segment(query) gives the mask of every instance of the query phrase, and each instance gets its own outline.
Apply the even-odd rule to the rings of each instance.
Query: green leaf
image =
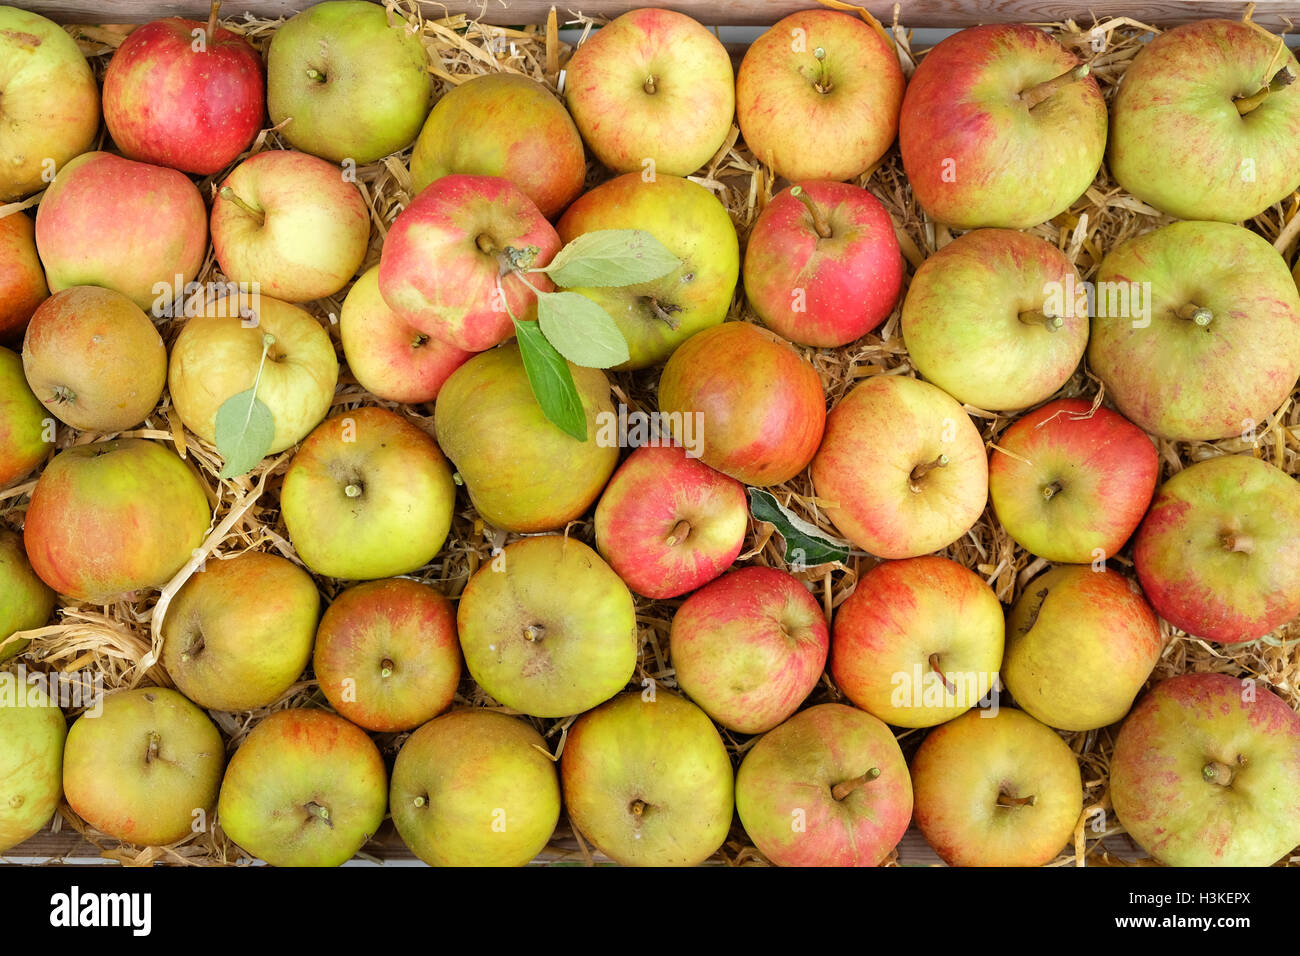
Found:
[[[606,369],[629,361],[630,355],[626,340],[615,322],[603,307],[582,295],[574,292],[545,293],[538,297],[538,325],[546,338],[562,356],[577,365],[593,368]]]
[[[225,462],[219,477],[230,478],[250,472],[269,452],[274,437],[275,427],[271,410],[258,399],[255,388],[234,395],[221,405],[215,417],[215,443]]]
[[[614,287],[634,285],[660,278],[682,265],[682,261],[661,244],[654,236],[643,230],[621,229],[617,230],[598,230],[581,235],[565,246],[543,270],[560,288],[599,287]]]
[[[809,567],[832,562],[844,562],[853,550],[849,542],[829,535],[781,505],[771,493],[752,487],[748,489],[751,505],[751,513],[755,519],[773,524],[785,543],[785,561],[789,564]]]
[[[570,370],[566,361],[547,340],[536,322],[522,322],[517,319],[513,321],[524,366],[532,390],[547,419],[576,440],[585,441],[587,437],[586,415]]]

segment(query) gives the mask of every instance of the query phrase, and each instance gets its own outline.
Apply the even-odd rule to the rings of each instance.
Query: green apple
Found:
[[[40,831],[54,816],[62,794],[63,753],[67,727],[63,713],[38,683],[21,683],[14,672],[0,672],[0,853],[7,851]]]
[[[39,628],[48,622],[56,604],[56,593],[38,577],[32,568],[24,548],[21,536],[0,524],[0,662],[14,657],[26,649],[28,641],[7,641],[16,632]]]
[[[29,475],[45,458],[51,449],[54,435],[54,419],[50,417],[27,383],[20,355],[4,347],[0,347],[0,488],[6,487]]]

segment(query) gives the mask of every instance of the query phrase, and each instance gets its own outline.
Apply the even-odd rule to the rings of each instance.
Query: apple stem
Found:
[[[526,641],[535,643],[542,639],[545,630],[543,626],[534,624],[524,627],[524,637]]]
[[[1223,547],[1230,552],[1251,553],[1253,549],[1254,542],[1252,537],[1248,535],[1236,532],[1229,532],[1222,535],[1220,540]]]
[[[1213,319],[1213,313],[1210,309],[1191,303],[1187,303],[1176,310],[1177,317],[1189,320],[1201,327],[1208,327]]]
[[[330,818],[330,812],[328,808],[313,801],[305,805],[305,810],[312,816],[326,823],[332,828],[333,824]]]
[[[648,76],[643,85],[643,90],[648,94],[654,95],[657,91],[657,77],[651,75]]]
[[[151,731],[148,735],[148,743],[145,757],[146,763],[151,762],[158,757],[160,748],[161,738],[160,734],[155,731]]]
[[[309,79],[322,83],[325,82],[325,75],[314,68],[308,68],[305,73]]]
[[[817,47],[814,51],[814,55],[819,63],[819,72],[818,79],[814,86],[817,91],[824,94],[829,92],[832,88],[826,73],[826,51],[821,47]]]
[[[796,185],[791,188],[791,195],[800,200],[807,209],[812,217],[814,228],[820,238],[831,238],[832,230],[817,206],[800,186]]]
[[[632,814],[637,817],[643,817],[645,810],[650,806],[639,797],[631,802],[629,809]]]
[[[1234,772],[1230,766],[1218,761],[1212,761],[1204,766],[1202,771],[1203,779],[1207,782],[1216,784],[1220,786],[1227,787],[1231,785]]]
[[[419,796],[414,799],[413,803],[416,808],[421,808],[425,806],[427,802],[427,798],[424,796]]]
[[[257,209],[252,206],[235,193],[233,189],[228,186],[223,186],[219,192],[220,198],[231,202],[248,214],[257,219],[259,226],[265,224],[265,212]]]
[[[344,493],[347,497],[352,498],[360,497],[362,493],[362,489],[360,485],[355,483],[348,483],[344,489]]]
[[[1053,482],[1043,487],[1042,492],[1045,499],[1049,500],[1062,490],[1062,486],[1059,481],[1053,481]]]
[[[929,655],[928,661],[933,672],[938,675],[948,693],[955,696],[957,693],[957,688],[943,672],[939,662],[940,658],[938,652]]]
[[[917,465],[910,473],[909,488],[914,493],[920,493],[921,488],[918,484],[926,475],[936,468],[941,468],[949,465],[949,459],[947,455],[941,454],[931,461]]]
[[[666,307],[660,304],[657,299],[648,296],[645,300],[650,310],[655,317],[666,324],[672,331],[677,331],[680,324],[678,320],[673,317],[672,312],[681,311],[679,306],[670,306]]]
[[[841,801],[863,786],[879,777],[881,773],[880,767],[872,767],[861,776],[835,784],[832,788],[832,797],[837,801]]]
[[[380,673],[382,678],[388,678],[392,676],[395,666],[391,659],[385,658],[381,663],[381,669]]]
[[[1025,806],[1034,806],[1036,802],[1036,795],[1030,795],[1026,797],[1015,797],[1003,792],[999,794],[996,802],[997,806],[1005,808],[1017,808]]]
[[[1272,77],[1269,83],[1253,94],[1234,100],[1239,115],[1246,115],[1258,108],[1271,93],[1277,92],[1293,83],[1297,77],[1285,66]]]
[[[1087,77],[1091,71],[1087,63],[1076,66],[1062,74],[1028,88],[1019,94],[1021,99],[1030,110],[1066,87]]]
[[[207,23],[207,40],[209,44],[215,42],[216,32],[218,25],[218,17],[221,0],[212,0],[209,16]]]
[[[1050,315],[1042,311],[1024,311],[1019,314],[1019,320],[1026,325],[1036,325],[1044,327],[1050,332],[1054,332],[1062,328],[1065,323],[1063,317]]]
[[[672,547],[686,540],[692,531],[692,527],[688,520],[682,519],[675,524],[665,542],[667,546]]]

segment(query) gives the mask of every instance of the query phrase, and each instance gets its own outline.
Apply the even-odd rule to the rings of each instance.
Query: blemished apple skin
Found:
[[[1143,431],[1111,409],[1080,399],[1058,399],[1020,417],[1000,435],[990,453],[989,494],[997,517],[1010,536],[1026,550],[1051,562],[1082,564],[1119,553],[1141,522],[1152,499],[1160,472],[1156,446]]]
[[[556,224],[560,239],[566,244],[589,232],[610,229],[638,229],[648,232],[683,264],[656,280],[629,286],[573,289],[601,305],[612,317],[627,341],[631,359],[619,369],[639,369],[663,363],[681,343],[697,332],[722,323],[728,314],[740,274],[740,256],[737,232],[724,206],[709,190],[689,180],[658,173],[649,183],[640,174],[630,173],[611,179],[579,197]]]
[[[1253,94],[1283,69],[1300,76],[1296,58],[1268,33],[1248,22],[1208,19],[1184,24],[1156,36],[1128,66],[1113,103],[1107,163],[1113,177],[1128,192],[1165,213],[1186,220],[1246,221],[1287,197],[1300,183],[1300,89],[1288,85],[1269,93],[1255,110],[1243,117],[1234,101]]]
[[[709,858],[724,842],[732,821],[734,805],[734,775],[724,743],[706,713],[681,697],[659,687],[649,700],[645,692],[628,692],[580,716],[570,728],[561,759],[562,793],[571,824],[610,858],[627,866],[694,866]]]
[[[208,214],[198,188],[186,175],[176,170],[134,161],[102,151],[82,154],[61,167],[38,207],[35,224],[36,243],[51,293],[75,286],[101,286],[123,293],[143,310],[150,310],[157,298],[156,283],[174,284],[179,274],[182,285],[196,278],[208,249]]]
[[[1061,565],[1030,581],[1008,615],[1006,652],[1002,670],[1006,687],[1020,708],[1048,726],[1069,732],[1104,728],[1123,719],[1160,658],[1165,643],[1155,615],[1133,581],[1114,571],[1083,565]]]
[[[614,415],[608,380],[602,371],[569,365],[586,417],[586,441],[580,442],[547,420],[529,385],[518,346],[513,343],[474,356],[452,374],[444,384],[434,409],[438,441],[458,469],[474,506],[486,521],[503,530],[524,533],[558,530],[585,513],[598,498],[618,463],[619,448],[598,442],[598,415]]]
[[[31,474],[54,446],[46,438],[53,438],[52,430],[53,419],[30,389],[25,376],[20,355],[0,345],[0,488],[6,487]]]
[[[431,183],[445,175],[460,174],[504,177],[518,186],[547,219],[554,219],[582,192],[587,171],[582,139],[563,103],[539,82],[522,75],[501,73],[477,76],[449,90],[437,101],[417,139],[410,161],[412,188],[417,194]],[[568,64],[571,83],[572,63]]]
[[[1155,858],[1171,866],[1268,866],[1285,857],[1300,841],[1300,716],[1265,686],[1224,674],[1184,674],[1159,682],[1140,701],[1119,730],[1110,764],[1109,795],[1116,814],[1126,831]]]
[[[113,54],[104,77],[103,104],[104,120],[114,144],[129,158],[202,176],[217,174],[249,147],[262,126],[265,105],[263,68],[260,54],[240,35],[219,27],[212,36],[206,36],[206,24],[174,16],[146,24],[131,32]],[[198,50],[194,33],[202,29],[204,45]]]
[[[966,532],[982,514],[987,498],[987,463],[984,443],[970,418],[956,401],[931,383],[896,375],[875,375],[856,386],[828,414],[825,435],[811,465],[811,475],[824,510],[837,529],[859,547],[880,558],[905,558],[931,553],[946,547]],[[948,463],[936,465],[944,456]]]
[[[849,180],[867,171],[886,153],[896,137],[905,81],[896,54],[880,33],[853,15],[829,10],[804,10],[781,19],[750,45],[738,70],[736,90],[737,116],[743,139],[757,158],[781,177],[796,182],[810,179]],[[826,54],[819,60],[815,53],[820,49]]]
[[[63,28],[45,17],[11,6],[0,7],[0,63],[4,63],[5,129],[0,135],[0,155],[6,158],[0,178],[0,204],[22,198],[47,186],[45,176],[52,160],[56,169],[91,148],[99,131],[100,90],[88,63],[77,44]]]
[[[365,272],[353,285],[343,303],[339,317],[340,336],[349,369],[360,385],[381,399],[408,404],[415,404],[434,401],[449,375],[474,354],[448,344],[413,327],[387,305],[379,292],[377,265]]]
[[[646,445],[632,452],[610,479],[595,510],[594,523],[597,546],[602,556],[635,593],[654,599],[674,598],[709,583],[731,566],[740,553],[748,526],[748,501],[743,484],[712,469],[677,445]]]
[[[44,271],[36,250],[34,221],[24,213],[18,212],[0,218],[0,343],[18,344],[35,309],[49,294]]]
[[[190,466],[165,445],[144,439],[130,438],[74,446],[61,451],[47,464],[32,492],[24,527],[24,544],[36,574],[60,594],[90,603],[105,603],[135,590],[162,587],[190,560],[208,532],[213,515],[203,485]]]
[[[940,555],[883,562],[864,574],[836,612],[831,633],[830,671],[837,686],[855,705],[883,721],[898,727],[929,727],[949,721],[974,706],[994,684],[1002,663],[1005,631],[1002,605],[984,579],[957,563]],[[920,687],[912,686],[918,673],[922,682]]]
[[[990,410],[1025,408],[1046,400],[1071,378],[1086,349],[1089,332],[1087,309],[1066,308],[1060,328],[1049,328],[1043,319],[1049,287],[1065,291],[1083,287],[1072,264],[1056,246],[1035,236],[1009,229],[981,229],[963,234],[929,257],[914,275],[902,309],[901,327],[908,353],[919,374],[963,403]]]
[[[543,738],[524,720],[481,708],[462,708],[422,725],[401,747],[393,767],[390,800],[393,821],[404,842],[421,859],[432,866],[522,866],[536,857],[548,844],[562,812],[559,773]]]
[[[32,391],[51,414],[76,429],[113,433],[133,426],[150,416],[161,397],[167,378],[167,349],[150,317],[122,293],[94,286],[81,286],[57,292],[38,307],[25,333],[22,356],[25,375]]]
[[[399,214],[385,238],[379,266],[378,284],[383,300],[411,326],[463,351],[482,352],[515,336],[512,318],[530,322],[536,319],[537,294],[508,268],[505,249],[537,249],[529,267],[540,268],[548,264],[563,245],[555,229],[520,188],[505,178],[489,176],[451,175],[440,178],[423,190]],[[555,289],[545,273],[532,273],[528,281],[542,293]]]
[[[461,674],[461,656],[456,630],[455,610],[449,600],[429,586],[410,579],[394,578],[358,584],[341,592],[325,611],[315,636],[313,672],[332,707],[343,716],[370,732],[397,732],[411,730],[442,713],[453,701]]]
[[[341,717],[322,710],[295,708],[272,713],[255,726],[230,759],[218,799],[218,821],[225,834],[251,855],[277,867],[329,867],[341,865],[353,856],[381,826],[387,806],[388,778],[381,752],[363,730]]]
[[[1105,385],[1106,395],[1124,416],[1151,435],[1180,441],[1212,440],[1243,435],[1264,423],[1288,397],[1300,376],[1300,294],[1283,258],[1262,235],[1229,223],[1178,221],[1125,241],[1107,252],[1097,272],[1097,289],[1137,289],[1150,316],[1093,316],[1087,363]],[[1212,316],[1204,327],[1177,313],[1190,306],[1208,309]]]
[[[893,734],[883,722],[862,710],[841,704],[822,704],[798,713],[762,737],[746,754],[736,777],[736,806],[743,827],[760,851],[779,866],[877,866],[891,853],[908,828],[913,808],[912,787],[906,762]]]
[[[1227,644],[1255,640],[1300,615],[1300,489],[1293,478],[1266,461],[1243,455],[1224,455],[1192,464],[1163,483],[1134,539],[1133,560],[1143,589],[1158,615],[1196,637]]]
[[[730,322],[694,334],[675,351],[661,374],[658,390],[660,411],[676,417],[670,419],[676,438],[684,443],[683,416],[697,415],[702,439],[701,460],[711,467],[748,485],[771,486],[790,480],[806,468],[821,443],[826,421],[826,403],[820,377],[814,367],[783,339],[769,331],[747,322]]]
[[[0,853],[4,853],[42,830],[55,814],[62,794],[62,767],[67,725],[63,714],[39,685],[21,685],[14,673],[0,673],[0,682],[12,682],[14,695],[21,695],[22,706],[0,705]]]
[[[310,662],[319,614],[320,596],[310,576],[290,560],[275,554],[249,551],[225,560],[208,559],[174,596],[162,624],[162,664],[181,692],[203,708],[228,712],[249,710],[272,705],[296,682]]]
[[[694,19],[672,10],[645,8],[629,11],[594,31],[575,51],[566,66],[565,95],[569,111],[588,146],[600,162],[616,173],[641,172],[649,159],[655,172],[681,177],[694,173],[712,158],[727,138],[735,111],[735,85],[730,56],[716,35]]]
[[[944,39],[923,58],[908,84],[899,122],[899,143],[905,172],[918,202],[932,218],[961,229],[983,227],[1026,228],[1048,221],[1066,209],[1089,188],[1102,162],[1107,138],[1107,108],[1096,80],[1090,75],[1066,84],[1032,107],[1021,96],[1027,90],[1078,67],[1082,61],[1045,31],[1025,24],[991,24],[964,29]]]
[[[930,731],[912,759],[911,770],[914,800],[913,820],[938,856],[951,866],[1041,866],[1054,858],[1069,842],[1082,811],[1083,791],[1079,764],[1069,746],[1051,729],[1022,712],[1003,705],[991,717],[987,711],[971,711]],[[1033,803],[1013,803],[1032,798]]]
[[[765,733],[792,715],[817,685],[823,672],[829,647],[829,635],[825,617],[817,600],[795,577],[777,568],[753,566],[731,571],[689,596],[673,616],[670,638],[671,657],[680,689],[723,727],[745,734]]]
[[[247,326],[230,299],[209,303],[202,314],[188,318],[173,343],[167,373],[169,390],[174,408],[187,428],[206,442],[216,443],[216,416],[223,403],[257,384],[257,397],[272,414],[274,430],[267,454],[278,454],[300,441],[324,418],[330,408],[339,375],[339,365],[329,334],[318,320],[302,308],[262,294],[257,299],[256,324]],[[263,341],[268,333],[275,336],[263,362]]]
[[[402,415],[372,405],[334,415],[312,431],[293,458],[281,489],[281,509],[292,542],[305,566],[318,574],[341,579],[375,579],[410,573],[428,563],[442,548],[450,528],[455,502],[455,486],[449,464],[433,438]]]
[[[21,535],[0,524],[0,662],[13,658],[27,648],[29,641],[6,642],[15,632],[39,628],[47,623],[54,610],[56,595],[33,571],[24,549]]]
[[[543,535],[518,539],[478,570],[466,585],[457,610],[457,630],[468,671],[483,690],[502,704],[533,717],[556,718],[585,712],[616,695],[632,679],[640,646],[633,597],[623,582],[595,551],[579,541],[560,535]]]
[[[200,708],[176,691],[155,686],[119,691],[104,698],[100,715],[85,714],[71,725],[64,748],[63,787],[69,806],[89,824],[108,835],[137,846],[166,845],[180,841],[208,822],[217,800],[225,758],[225,748],[218,729]]]
[[[880,201],[857,185],[825,181],[806,181],[796,184],[816,208],[828,235],[822,236],[811,211],[787,187],[766,205],[749,235],[742,271],[746,298],[765,326],[798,345],[839,348],[876,329],[891,313],[899,297],[904,263],[890,217]]]

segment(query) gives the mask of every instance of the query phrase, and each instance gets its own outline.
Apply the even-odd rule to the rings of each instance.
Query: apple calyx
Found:
[[[941,468],[949,465],[949,457],[945,454],[940,454],[933,460],[916,466],[911,470],[909,481],[909,488],[914,493],[920,493],[922,489],[918,483],[935,468]]]
[[[1213,312],[1208,308],[1189,302],[1176,309],[1175,313],[1179,318],[1191,321],[1196,325],[1204,328],[1209,326],[1213,319]]]
[[[957,688],[942,670],[940,664],[940,656],[938,652],[929,655],[928,662],[933,672],[938,675],[946,691],[951,695],[955,696],[957,693]]]
[[[837,801],[842,801],[854,792],[881,775],[880,767],[872,767],[860,776],[835,784],[831,790],[832,798]]]
[[[257,209],[243,199],[229,186],[223,186],[219,192],[219,197],[234,204],[243,211],[257,220],[259,226],[264,226],[266,218],[265,211]]]
[[[791,195],[800,200],[810,213],[815,231],[821,239],[832,238],[833,232],[831,227],[818,207],[799,185],[791,187]]]
[[[1031,795],[1023,797],[1017,797],[1003,791],[999,793],[996,803],[998,807],[1014,809],[1027,806],[1033,807],[1036,803],[1036,795]]]
[[[155,731],[150,731],[147,737],[147,746],[145,756],[145,762],[149,763],[158,758],[161,740],[161,735]]]
[[[1042,488],[1042,494],[1046,500],[1052,499],[1055,495],[1061,491],[1063,487],[1059,481],[1054,481]]]
[[[635,798],[629,805],[628,809],[633,816],[638,818],[642,817],[650,806],[647,802],[639,798]]]
[[[819,67],[818,79],[814,84],[814,88],[820,93],[828,93],[832,90],[832,85],[826,71],[826,53],[825,49],[821,47],[817,47],[813,52],[815,57],[818,61]]]
[[[75,392],[68,386],[64,385],[58,385],[53,387],[51,397],[46,404],[61,405],[71,404],[75,402],[76,396]]]
[[[1034,325],[1042,327],[1052,333],[1064,327],[1065,321],[1063,317],[1049,314],[1042,311],[1025,311],[1019,313],[1018,317],[1021,322],[1027,325]]]
[[[426,333],[417,332],[414,337],[411,343],[411,349],[418,349],[426,346],[430,338]]]
[[[665,545],[669,547],[673,547],[686,541],[693,529],[689,521],[685,519],[681,519],[672,528],[669,535],[665,540]]]
[[[305,805],[304,808],[309,816],[309,823],[312,820],[318,820],[333,828],[333,823],[328,807],[313,801]]]
[[[1253,94],[1233,99],[1239,115],[1245,116],[1259,107],[1270,94],[1277,92],[1292,84],[1297,78],[1286,65],[1272,77],[1268,84],[1267,84]]]
[[[1039,83],[1020,92],[1019,97],[1030,110],[1068,86],[1085,78],[1090,74],[1090,66],[1084,63],[1048,80]]]
[[[1253,551],[1254,544],[1252,536],[1240,532],[1230,531],[1223,533],[1220,537],[1220,542],[1224,549],[1230,552],[1236,552],[1248,554]]]
[[[386,658],[381,661],[380,674],[381,677],[386,679],[392,677],[395,667],[395,663],[390,659]]]

